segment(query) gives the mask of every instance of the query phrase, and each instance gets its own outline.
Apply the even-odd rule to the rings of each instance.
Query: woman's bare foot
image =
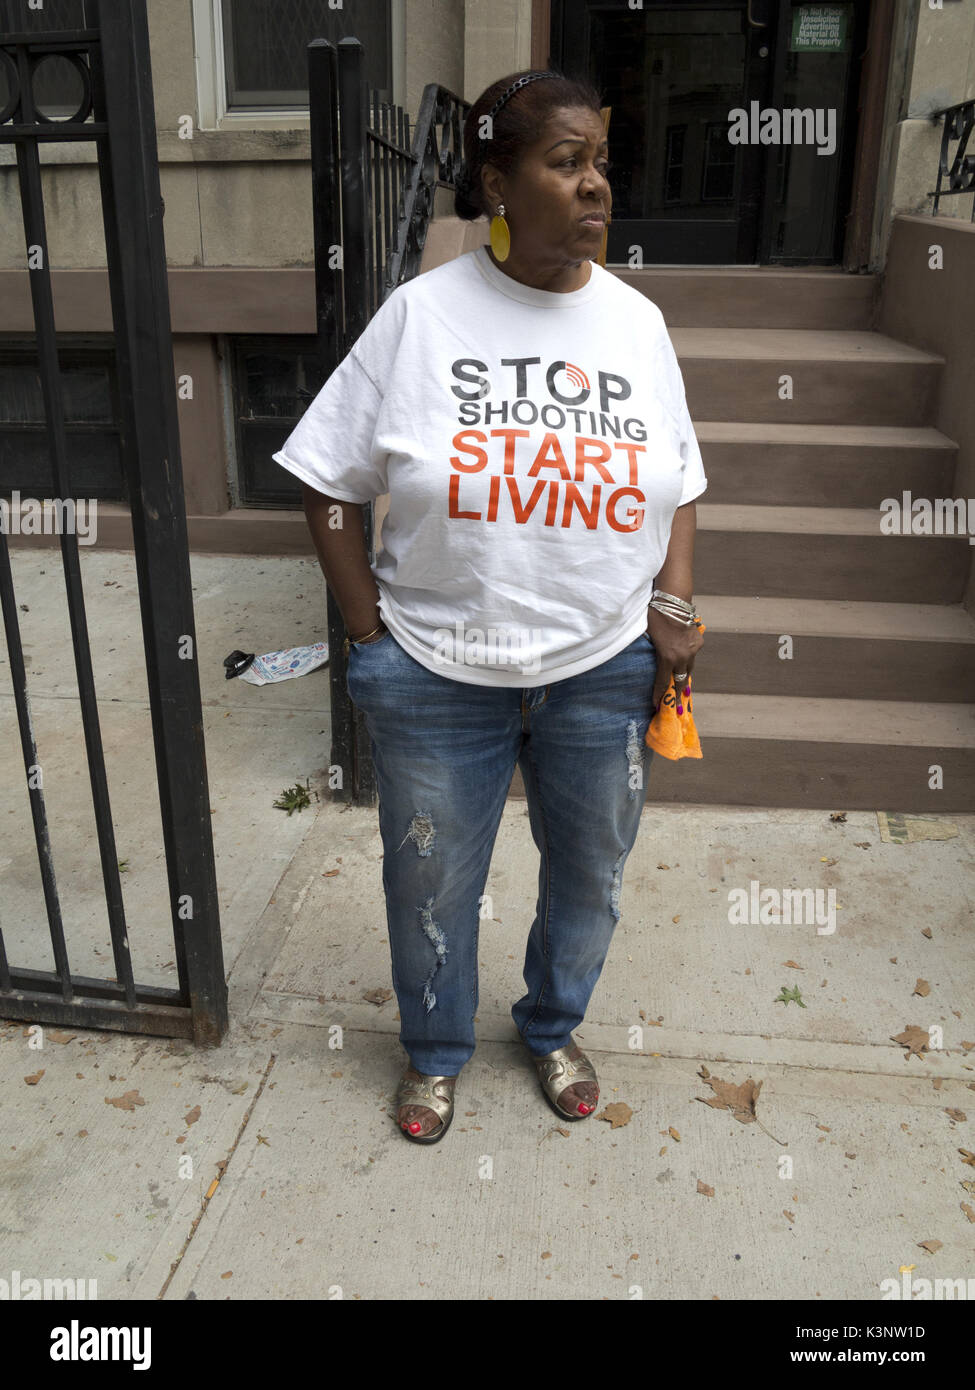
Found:
[[[400,1106],[397,1115],[397,1122],[400,1127],[415,1137],[422,1137],[438,1129],[444,1122],[438,1114],[428,1107],[412,1104]],[[422,1081],[422,1074],[411,1067],[404,1072],[404,1078],[414,1081]],[[454,1084],[457,1076],[445,1079],[452,1096]],[[412,1127],[419,1124],[419,1128]]]

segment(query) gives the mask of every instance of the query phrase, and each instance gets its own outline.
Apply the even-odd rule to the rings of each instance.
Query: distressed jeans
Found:
[[[638,833],[653,752],[643,742],[650,719],[657,658],[651,638],[643,633],[613,659],[578,675],[531,689],[467,684],[433,673],[409,655],[389,632],[377,642],[350,646],[347,688],[369,731],[377,778],[385,896],[393,981],[401,1018],[400,1039],[414,1068],[427,1075],[457,1075],[474,1052],[478,983],[479,907],[515,763],[522,771],[533,838],[540,853],[538,897],[523,964],[526,992],[511,1009],[515,1025],[532,1054],[542,1056],[571,1043],[571,1031],[582,1022],[619,918],[623,867]]]

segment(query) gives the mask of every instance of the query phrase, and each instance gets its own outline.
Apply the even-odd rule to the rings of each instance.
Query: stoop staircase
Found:
[[[654,760],[649,797],[654,801],[938,812],[975,810],[975,621],[961,606],[973,550],[965,536],[884,535],[879,526],[884,497],[952,497],[957,445],[930,426],[942,358],[871,331],[878,279],[830,269],[762,269],[614,270],[661,307],[678,355],[710,486],[698,504],[694,599],[708,629],[695,671],[695,718],[702,740],[703,760]],[[793,400],[779,400],[779,378],[792,376]],[[943,790],[929,789],[930,767],[942,768]],[[779,659],[781,636],[792,638],[792,659]]]
[[[975,550],[964,536],[884,535],[880,530],[880,503],[887,497],[953,497],[957,445],[931,425],[942,358],[872,331],[880,278],[825,268],[666,268],[635,270],[607,267],[660,306],[676,349],[710,485],[696,506],[695,601],[708,631],[694,670],[694,712],[704,754],[702,760],[653,758],[648,802],[940,813],[975,811],[975,623],[961,603]],[[471,248],[472,225],[448,217],[431,222],[431,264]],[[779,400],[779,378],[791,375],[794,399]],[[942,768],[943,790],[929,789],[930,767]],[[781,636],[792,638],[792,659],[779,659]],[[521,774],[516,771],[510,794],[524,796]]]

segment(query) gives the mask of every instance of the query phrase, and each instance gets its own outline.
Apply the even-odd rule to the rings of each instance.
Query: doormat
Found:
[[[927,840],[942,841],[957,837],[959,833],[958,827],[944,820],[932,817],[878,811],[877,816],[880,836],[883,841],[898,844],[912,843]]]

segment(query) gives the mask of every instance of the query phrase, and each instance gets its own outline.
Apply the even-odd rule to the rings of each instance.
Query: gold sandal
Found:
[[[418,1072],[421,1080],[411,1080],[404,1074],[400,1081],[395,1098],[395,1115],[402,1106],[415,1105],[431,1109],[441,1118],[441,1125],[428,1134],[413,1136],[396,1121],[401,1133],[413,1143],[424,1144],[436,1143],[444,1137],[453,1119],[454,1103],[454,1084],[457,1078],[444,1076],[428,1076]],[[417,1070],[411,1067],[407,1071]]]
[[[562,1118],[568,1121],[584,1120],[596,1112],[596,1103],[584,1114],[576,1113],[570,1114],[557,1104],[558,1096],[568,1087],[580,1082],[592,1082],[598,1084],[598,1077],[586,1054],[580,1051],[580,1056],[575,1060],[570,1060],[569,1054],[579,1046],[574,1042],[542,1057],[532,1057],[543,1093],[551,1107]]]

